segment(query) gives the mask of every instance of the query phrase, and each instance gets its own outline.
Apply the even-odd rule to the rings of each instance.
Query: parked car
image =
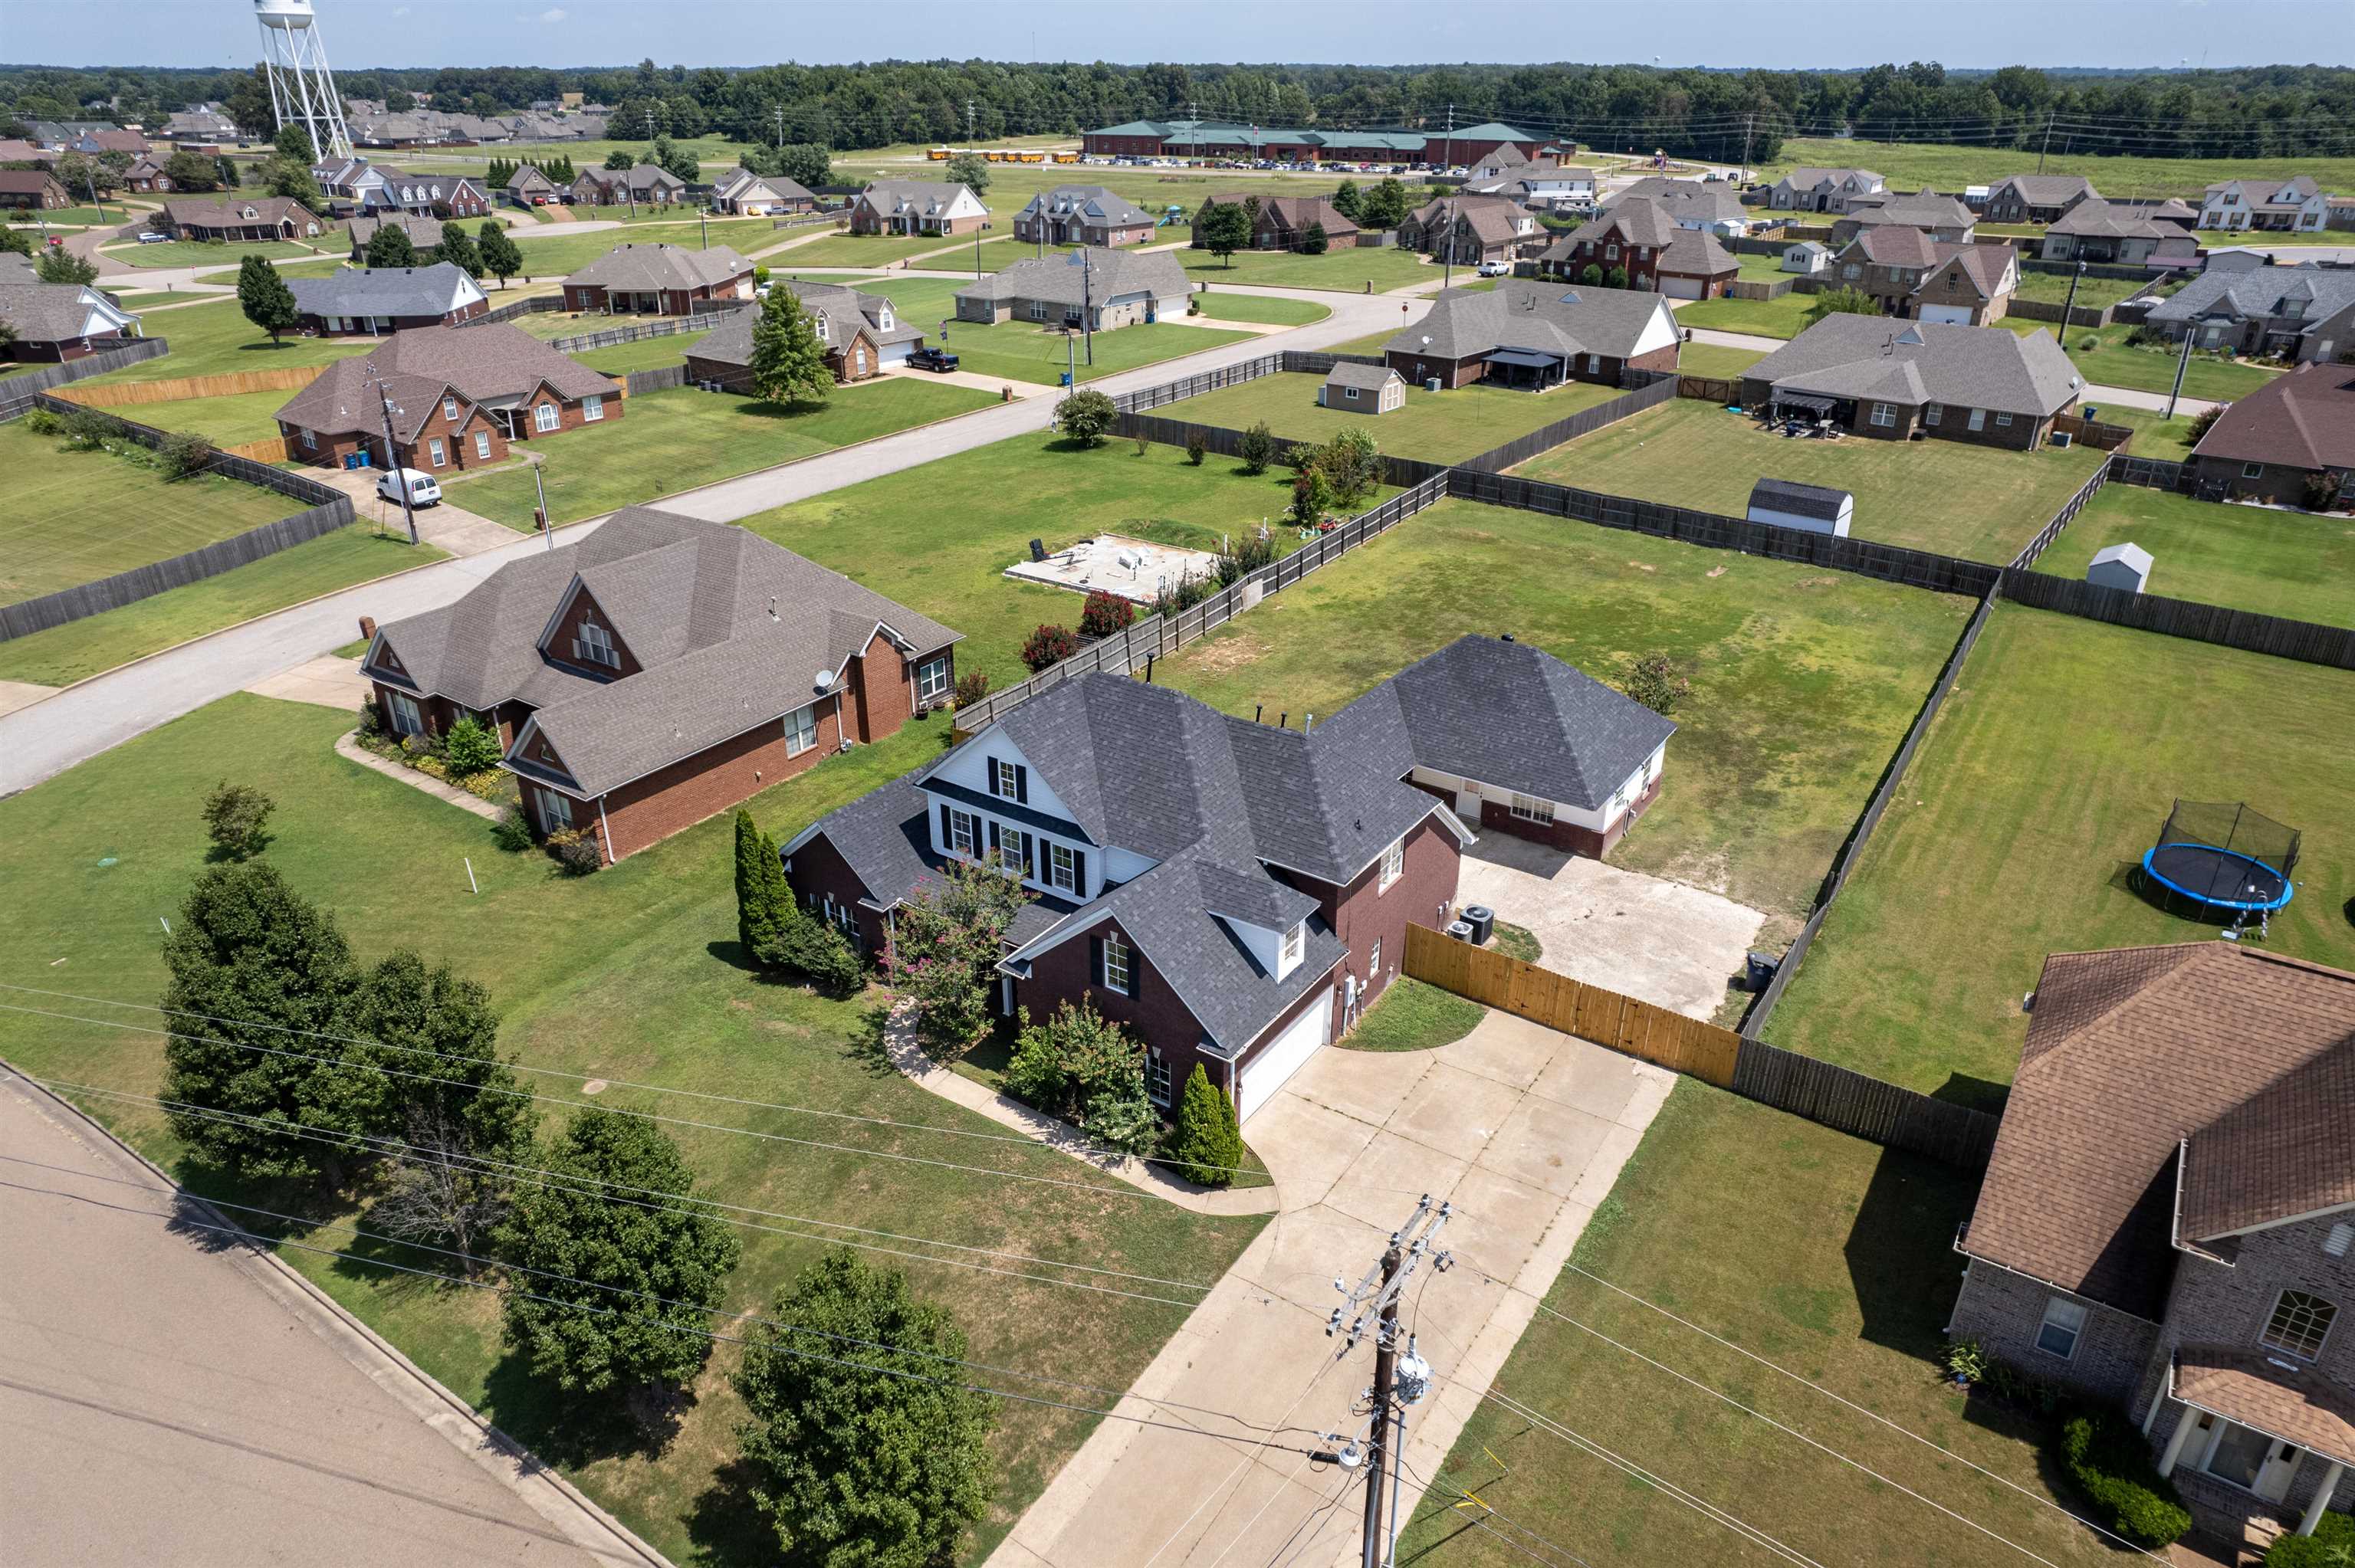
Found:
[[[1508,275],[1511,270],[1510,263],[1501,260],[1485,260],[1478,265],[1477,271],[1480,277],[1501,277]]]
[[[385,500],[398,502],[402,500],[402,490],[406,487],[408,503],[411,507],[429,506],[441,503],[442,496],[438,482],[432,476],[420,471],[395,468],[380,473],[377,485],[377,493]]]
[[[945,373],[956,370],[960,363],[957,355],[936,347],[926,346],[916,349],[910,354],[908,363],[913,367],[939,373]]]
[[[152,231],[142,231],[137,238],[137,242],[141,244],[160,243],[167,242],[167,237],[162,233]]]

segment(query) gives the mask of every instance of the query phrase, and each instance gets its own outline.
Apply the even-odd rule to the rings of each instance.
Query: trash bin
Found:
[[[1753,950],[1745,955],[1744,988],[1752,992],[1763,991],[1771,982],[1779,966],[1779,958]]]
[[[1476,945],[1486,946],[1493,933],[1495,916],[1494,910],[1486,906],[1466,906],[1462,911],[1462,919],[1470,925],[1473,934],[1471,939]]]
[[[1468,922],[1459,919],[1449,923],[1445,929],[1445,935],[1453,939],[1468,942],[1473,941],[1473,927]]]

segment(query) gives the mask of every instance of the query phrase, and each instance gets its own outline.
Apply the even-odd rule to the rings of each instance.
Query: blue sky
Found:
[[[317,0],[323,35],[337,68],[474,64],[628,65],[647,55],[666,64],[834,63],[889,57],[1201,61],[1293,59],[1377,65],[1524,58],[1795,69],[1934,59],[1963,69],[2007,64],[2159,66],[2355,61],[2355,6],[2337,0],[1980,0],[1962,9],[1914,0],[1653,0],[1636,5],[1550,0],[1467,5],[1369,0]],[[250,5],[240,0],[0,0],[0,51],[12,62],[227,67],[258,58]]]

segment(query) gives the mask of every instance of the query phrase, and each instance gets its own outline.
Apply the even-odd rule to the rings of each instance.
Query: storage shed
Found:
[[[1405,384],[1398,373],[1388,366],[1343,362],[1335,365],[1320,388],[1319,404],[1329,408],[1379,415],[1401,408],[1405,401]]]
[[[2121,542],[2097,551],[2087,567],[2086,579],[2090,584],[2137,593],[2144,592],[2155,560],[2150,554],[2131,542]]]
[[[1785,249],[1781,255],[1780,270],[1811,277],[1827,270],[1830,264],[1831,254],[1828,249],[1816,240],[1799,241]]]
[[[1853,513],[1853,497],[1849,492],[1768,478],[1757,482],[1749,499],[1746,516],[1750,521],[1845,537],[1849,534]]]

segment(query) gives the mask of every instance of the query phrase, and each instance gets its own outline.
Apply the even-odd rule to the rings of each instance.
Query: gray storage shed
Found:
[[[1749,499],[1746,516],[1750,521],[1845,537],[1849,535],[1853,513],[1853,495],[1849,492],[1766,477],[1757,482]]]
[[[2091,584],[2137,593],[2144,592],[2155,560],[2150,554],[2131,542],[2123,542],[2097,550],[2087,568],[2086,580]]]

